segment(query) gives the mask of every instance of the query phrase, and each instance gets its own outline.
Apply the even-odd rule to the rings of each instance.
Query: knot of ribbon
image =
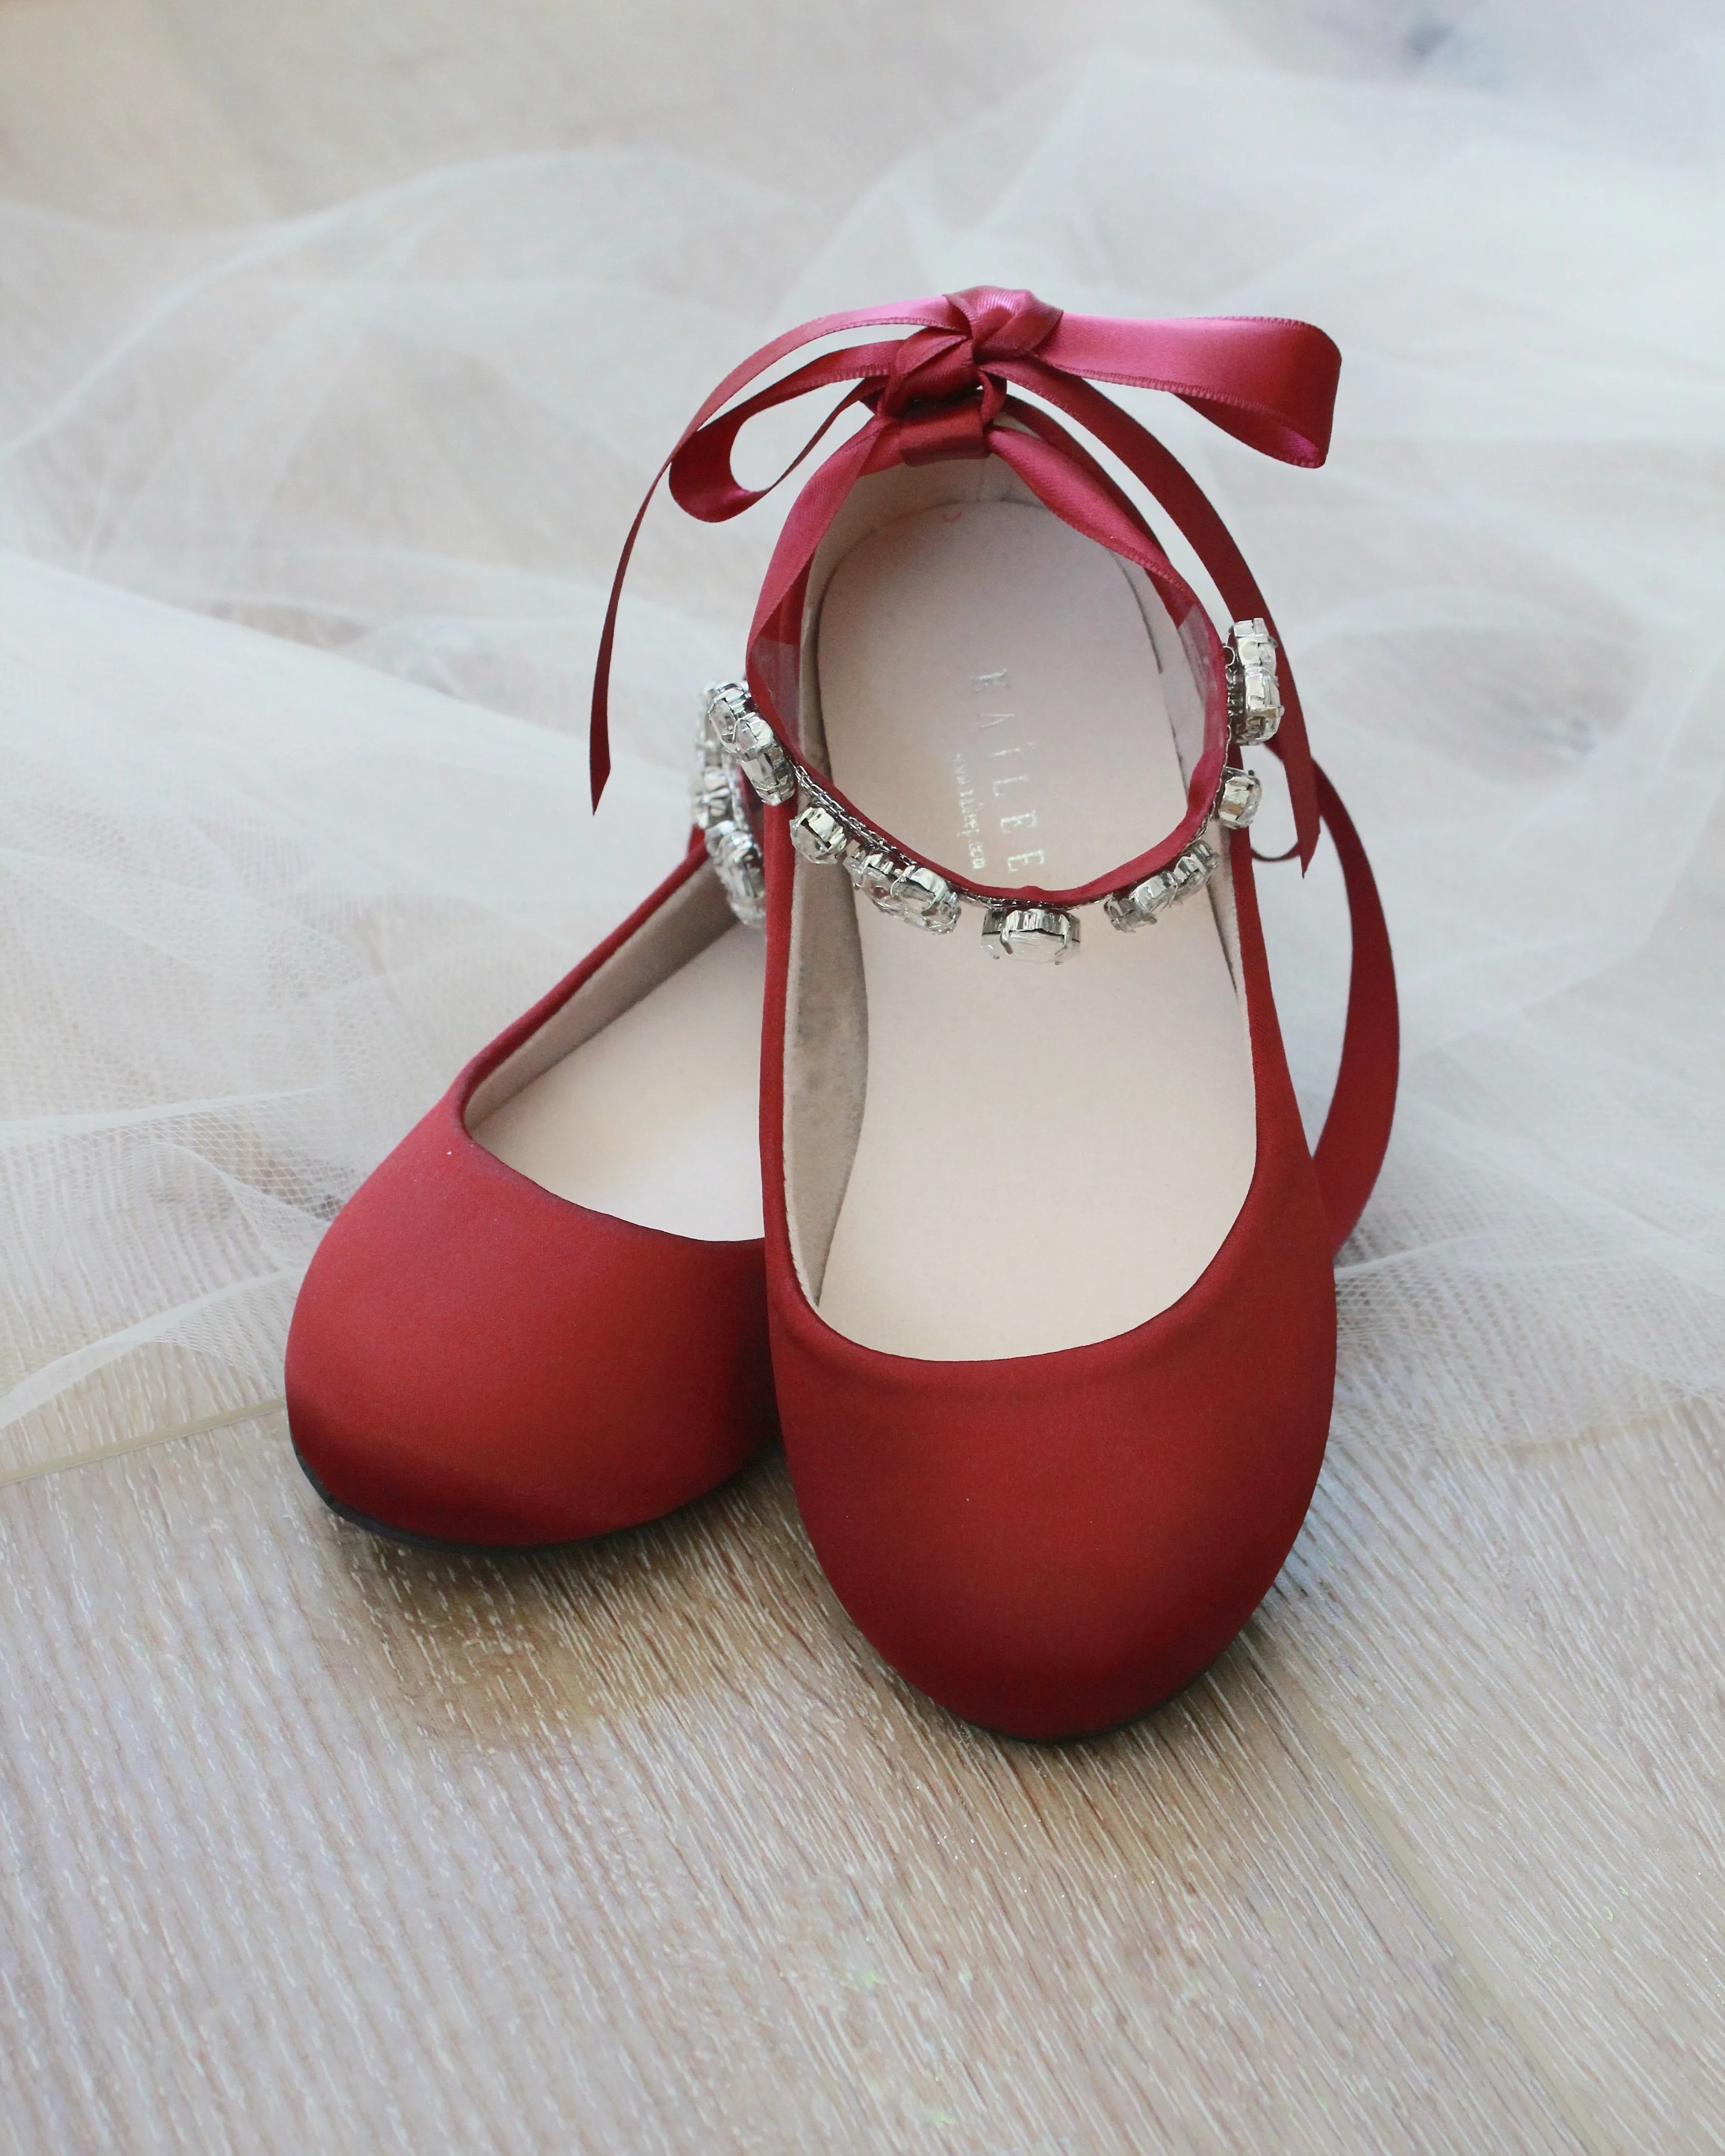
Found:
[[[1254,579],[1214,510],[1172,452],[1093,384],[1104,382],[1168,392],[1245,444],[1292,465],[1320,465],[1327,450],[1340,355],[1329,338],[1307,323],[1258,316],[1133,321],[1068,314],[1024,291],[979,286],[950,295],[819,318],[782,335],[742,362],[704,402],[653,481],[622,549],[599,648],[593,694],[591,762],[595,806],[609,772],[607,686],[620,593],[636,537],[660,478],[685,511],[706,521],[723,521],[755,504],[801,464],[846,411],[860,406],[870,416],[817,467],[790,511],[778,539],[749,636],[748,672],[757,704],[778,731],[780,704],[794,699],[794,669],[809,570],[821,538],[857,480],[896,465],[999,456],[1046,506],[1078,531],[1146,570],[1192,652],[1213,709],[1225,700],[1219,644],[1213,624],[1125,491],[1045,408],[1064,413],[1117,458],[1183,531],[1235,619],[1271,616]],[[750,490],[736,479],[731,457],[739,432],[757,413],[822,388],[844,392],[778,480]],[[1300,859],[1309,863],[1320,828],[1317,789],[1296,693],[1283,675],[1284,725],[1275,746],[1286,767]],[[851,330],[907,327],[911,333],[818,355],[735,404],[737,394],[798,348]],[[1210,729],[1215,737],[1191,779],[1190,829],[1203,820],[1220,773],[1225,730]],[[1184,826],[1127,869],[1148,874],[1191,835]]]
[[[883,382],[860,392],[877,413],[896,423],[903,462],[913,465],[952,459],[980,459],[988,456],[988,434],[1004,408],[1008,394],[1005,377],[989,363],[1024,357],[1046,340],[1059,323],[1062,311],[1024,292],[981,288],[947,296],[958,324],[917,330],[893,346]]]

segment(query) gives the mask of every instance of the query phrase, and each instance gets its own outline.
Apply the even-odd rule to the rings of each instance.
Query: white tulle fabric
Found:
[[[1088,311],[1289,313],[1327,327],[1347,356],[1333,458],[1317,475],[1257,460],[1178,406],[1135,399],[1214,494],[1279,613],[1319,747],[1373,849],[1400,961],[1407,1065],[1388,1171],[1344,1263],[1341,1412],[1399,1444],[1561,1438],[1725,1387],[1725,1217],[1721,480],[1725,472],[1725,183],[1712,146],[1725,49],[1576,8],[1477,13],[1418,82],[1373,85],[1151,65],[1100,53],[892,171],[810,256],[803,207],[693,161],[598,151],[454,168],[298,222],[238,233],[141,235],[0,210],[0,719],[1,1471],[273,1399],[294,1286],[330,1214],[474,1049],[574,959],[676,855],[694,688],[736,663],[773,513],[715,532],[660,511],[639,554],[619,653],[617,779],[597,820],[586,809],[585,719],[592,653],[614,551],[648,477],[710,384],[773,330],[826,308],[998,280]],[[1346,961],[1337,878],[1266,870],[1282,1013],[1314,1115],[1332,1068]]]

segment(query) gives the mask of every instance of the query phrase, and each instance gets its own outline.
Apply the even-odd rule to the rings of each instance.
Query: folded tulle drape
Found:
[[[695,687],[737,665],[773,519],[701,529],[664,504],[648,525],[622,618],[614,690],[619,773],[597,821],[586,810],[586,699],[614,554],[643,487],[706,388],[774,329],[824,311],[984,282],[1027,285],[1075,312],[1293,315],[1322,324],[1346,356],[1331,463],[1316,475],[1268,465],[1167,400],[1122,393],[1214,492],[1282,620],[1316,742],[1373,850],[1398,947],[1409,1061],[1387,1176],[1345,1260],[1341,1412],[1397,1445],[1556,1440],[1725,1387],[1725,1014],[1714,957],[1724,895],[1719,475],[1725,466],[1725,187],[1704,119],[1721,53],[1692,43],[1656,76],[1510,90],[1335,83],[1096,57],[895,169],[817,246],[798,202],[670,156],[588,152],[455,168],[298,222],[236,234],[117,234],[20,208],[0,210],[0,1471],[272,1398],[291,1291],[325,1219],[464,1057],[640,894],[680,844],[682,768]],[[1337,879],[1322,858],[1311,878],[1266,872],[1286,1023],[1314,1114],[1334,1060],[1344,968]],[[1491,80],[1486,18],[1458,48]]]

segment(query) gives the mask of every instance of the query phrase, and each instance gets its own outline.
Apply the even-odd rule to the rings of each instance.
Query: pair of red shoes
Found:
[[[684,508],[718,521],[757,500],[732,475],[731,445],[753,413],[828,384],[868,416],[811,478],[785,521],[747,641],[747,680],[707,692],[691,853],[604,945],[474,1061],[338,1216],[305,1281],[287,1349],[290,1415],[301,1463],[337,1511],[398,1536],[488,1548],[559,1543],[644,1522],[702,1495],[782,1434],[806,1528],[840,1600],[889,1661],[955,1713],[1002,1732],[1050,1738],[1105,1728],[1164,1700],[1214,1658],[1268,1590],[1305,1516],[1327,1440],[1336,1358],[1332,1257],[1365,1204],[1388,1141],[1398,1064],[1393,967],[1370,871],[1346,814],[1316,766],[1259,591],[1212,508],[1170,453],[1091,384],[1099,379],[1169,390],[1240,440],[1295,465],[1323,460],[1339,357],[1310,326],[1272,319],[1132,322],[1065,315],[1024,293],[985,289],[808,323],[750,358],[705,403],[665,468]],[[1248,829],[1260,790],[1239,749],[1276,736],[1304,864],[1327,823],[1346,874],[1355,952],[1341,1075],[1315,1157],[1304,1143],[1268,980]],[[1183,531],[1234,619],[1225,643],[1122,489],[1051,414],[1059,411],[1115,455]],[[732,919],[765,919],[766,993],[757,1084],[765,1245],[751,1211],[758,938]],[[825,352],[737,403],[737,393],[798,346],[863,326],[911,332]],[[614,593],[593,702],[595,797],[608,767],[603,715]]]

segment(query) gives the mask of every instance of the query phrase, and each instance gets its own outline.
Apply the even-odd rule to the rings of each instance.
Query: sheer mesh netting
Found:
[[[1256,460],[1187,412],[1137,398],[1230,517],[1281,619],[1319,748],[1373,850],[1401,963],[1407,1055],[1402,1111],[1384,1183],[1343,1261],[1341,1415],[1381,1443],[1512,1445],[1580,1435],[1722,1387],[1725,1323],[1721,764],[1722,187],[1708,144],[1725,71],[1718,46],[1670,47],[1638,73],[1579,8],[1562,44],[1572,80],[1543,79],[1535,14],[1482,14],[1450,54],[1476,81],[1357,85],[1094,58],[892,171],[819,245],[800,203],[670,156],[590,152],[453,169],[299,222],[229,234],[118,234],[15,208],[0,213],[0,545],[5,1163],[0,1471],[156,1431],[273,1399],[295,1284],[330,1214],[466,1057],[639,897],[680,850],[694,690],[735,664],[774,521],[768,509],[718,532],[656,511],[623,617],[616,780],[597,821],[586,809],[585,693],[609,567],[644,483],[701,393],[769,331],[829,307],[999,280],[1090,312],[1284,312],[1327,327],[1347,354],[1333,459],[1315,476]],[[1314,1115],[1333,1064],[1345,961],[1337,877],[1264,871],[1286,1030]]]

